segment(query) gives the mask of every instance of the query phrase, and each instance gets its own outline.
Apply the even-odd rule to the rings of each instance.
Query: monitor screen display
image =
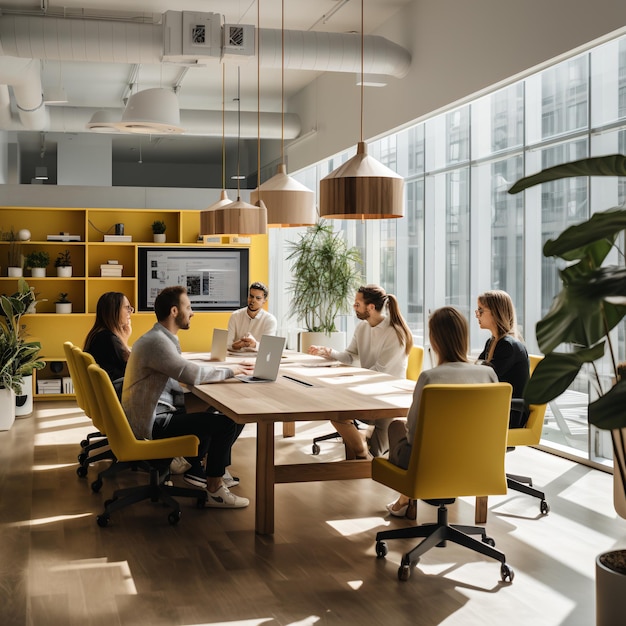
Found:
[[[182,285],[186,287],[193,309],[199,311],[232,311],[246,306],[249,270],[249,252],[247,248],[168,247],[164,246],[146,247],[139,246],[138,251],[138,307],[140,311],[153,310],[155,298],[162,289],[168,286]]]

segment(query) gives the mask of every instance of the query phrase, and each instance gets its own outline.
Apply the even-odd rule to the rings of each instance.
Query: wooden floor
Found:
[[[386,518],[384,504],[394,497],[388,489],[369,480],[277,486],[276,534],[268,538],[254,534],[254,508],[234,511],[197,510],[191,502],[183,502],[183,516],[178,526],[169,526],[165,507],[146,502],[113,514],[109,528],[99,528],[94,519],[114,487],[108,482],[97,495],[89,489],[97,468],[91,467],[88,480],[75,476],[78,443],[91,428],[75,405],[50,402],[36,404],[35,415],[17,420],[11,431],[0,433],[0,622],[1,626],[178,625],[220,624],[269,625],[357,624],[404,625],[414,624],[479,625],[588,626],[594,623],[594,559],[597,554],[616,545],[626,546],[626,522],[616,517],[611,506],[611,476],[535,450],[520,449],[508,456],[509,471],[533,474],[536,484],[545,486],[552,513],[541,518],[537,500],[517,494],[491,498],[487,528],[516,574],[513,584],[500,583],[499,564],[458,546],[434,549],[423,557],[407,582],[398,582],[397,572],[401,551],[413,546],[413,541],[393,541],[387,559],[375,559],[374,538],[378,529],[408,525],[409,521]],[[254,498],[254,427],[247,426],[234,450],[233,472],[242,478],[238,493]],[[310,439],[328,426],[302,423],[294,439],[277,438],[277,458],[297,462],[310,454]],[[451,521],[473,523],[473,500],[468,497],[451,506]],[[339,443],[326,442],[320,459],[338,458],[341,452]],[[436,510],[420,502],[417,515],[420,522],[434,521]],[[128,472],[117,484],[130,484],[144,479],[145,475]]]

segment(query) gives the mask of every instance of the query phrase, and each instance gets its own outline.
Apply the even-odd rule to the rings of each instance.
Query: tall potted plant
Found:
[[[70,251],[67,249],[64,251],[59,252],[57,257],[55,261],[55,266],[57,269],[57,277],[72,277],[72,266],[71,255]]]
[[[624,252],[617,247],[622,241],[619,236],[626,230],[626,209],[615,207],[595,214],[584,223],[569,227],[555,239],[545,242],[543,256],[562,258],[564,268],[559,270],[562,287],[546,316],[537,323],[536,332],[538,344],[545,357],[536,368],[524,394],[529,404],[543,404],[555,398],[566,390],[583,368],[599,396],[588,405],[588,423],[610,431],[614,454],[614,503],[619,516],[626,517],[626,368],[617,361],[610,334],[626,315],[626,269],[623,264]],[[596,612],[598,625],[618,624],[623,622],[623,598],[626,593],[626,550],[615,550],[598,556],[596,563]],[[626,157],[621,154],[584,159],[550,168],[516,182],[508,192],[515,193],[534,185],[567,177],[584,176],[626,176]],[[612,366],[612,376],[602,379],[595,362],[605,356],[607,348]],[[618,250],[622,265],[605,264],[606,258],[613,248]],[[558,351],[564,343],[572,348],[568,352]]]
[[[41,348],[40,342],[27,342],[21,323],[21,319],[36,298],[33,291],[24,279],[20,279],[17,292],[10,296],[0,295],[0,430],[8,430],[12,426],[16,413],[16,406],[15,395],[22,395],[32,387],[32,379],[25,381],[26,377],[32,376],[33,370],[43,368],[45,364],[37,359]],[[20,410],[19,414],[26,414]]]
[[[287,288],[292,297],[289,316],[296,319],[305,327],[307,334],[301,336],[301,350],[305,351],[312,344],[330,345],[342,349],[345,345],[345,336],[341,332],[341,337],[335,338],[332,334],[338,334],[335,322],[338,315],[348,313],[351,308],[355,293],[362,281],[361,267],[362,261],[357,248],[348,246],[342,234],[334,231],[330,224],[321,220],[316,224],[308,228],[297,242],[288,242],[288,252],[287,261],[291,261],[292,279]]]

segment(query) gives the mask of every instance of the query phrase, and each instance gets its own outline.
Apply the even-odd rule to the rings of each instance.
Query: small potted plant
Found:
[[[165,233],[166,229],[166,225],[164,221],[159,220],[155,220],[151,226],[153,234],[153,239],[155,243],[163,243],[166,241],[166,237]]]
[[[6,236],[9,243],[8,254],[8,264],[7,275],[10,277],[21,277],[23,274],[23,261],[21,245],[21,241],[19,238],[17,232],[16,234],[12,227]]]
[[[68,294],[61,292],[58,298],[55,303],[56,311],[57,314],[67,314],[72,312],[72,303],[68,298]]]
[[[70,251],[66,249],[66,250],[59,253],[55,261],[55,266],[57,269],[57,277],[72,277],[72,265]]]
[[[46,276],[46,268],[50,262],[50,257],[48,253],[44,251],[35,251],[26,255],[25,260],[25,264],[26,268],[30,269],[32,277],[37,277],[41,278]]]

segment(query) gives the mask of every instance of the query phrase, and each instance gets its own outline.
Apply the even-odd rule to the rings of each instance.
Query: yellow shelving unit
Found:
[[[51,362],[64,362],[63,343],[68,340],[82,347],[86,335],[93,324],[97,300],[106,291],[120,291],[126,294],[133,304],[137,303],[138,290],[137,277],[138,247],[161,245],[153,243],[151,225],[156,219],[166,222],[167,246],[212,247],[197,243],[201,211],[190,210],[19,207],[0,207],[0,227],[2,231],[29,229],[32,239],[22,243],[22,254],[42,250],[48,252],[51,258],[46,278],[32,278],[25,269],[25,278],[35,289],[38,298],[37,313],[24,316],[25,330],[31,339],[42,343],[42,357]],[[231,312],[196,312],[190,329],[179,334],[182,350],[187,351],[209,351],[213,327],[226,328]],[[251,236],[249,247],[250,279],[268,282],[268,244],[266,235]],[[18,278],[7,277],[9,242],[0,240],[0,293],[9,294],[16,291]],[[131,342],[150,329],[156,320],[152,312],[138,312],[133,315],[133,333]],[[54,262],[59,252],[70,250],[73,270],[71,278],[57,278]],[[113,258],[124,266],[122,277],[100,277],[100,265]],[[104,234],[113,234],[116,223],[124,223],[124,235],[132,235],[132,242],[103,242]],[[55,302],[61,292],[66,292],[73,305],[72,314],[55,314]],[[47,236],[62,234],[80,235],[80,241],[47,241]],[[35,399],[66,398],[65,394],[50,396],[35,394]]]

